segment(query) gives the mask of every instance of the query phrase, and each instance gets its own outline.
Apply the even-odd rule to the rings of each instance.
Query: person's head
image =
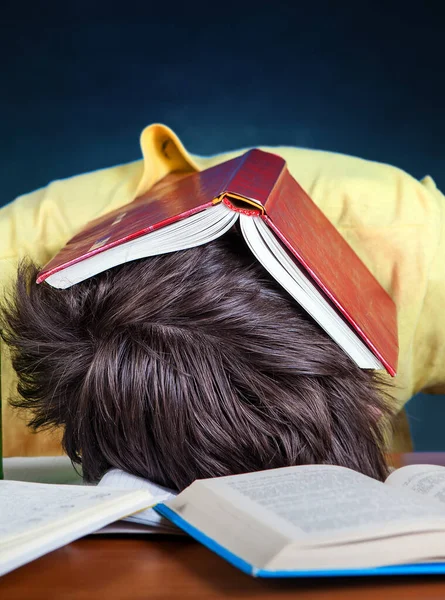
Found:
[[[30,426],[36,430],[60,425],[64,429],[63,444],[70,459],[81,462],[85,478],[95,482],[109,468],[116,467],[179,490],[195,479],[308,463],[331,463],[350,467],[377,478],[386,476],[382,424],[389,415],[384,390],[376,374],[360,369],[267,273],[252,256],[236,232],[231,232],[218,240],[200,247],[132,262],[109,270],[63,291],[35,282],[37,267],[30,263],[21,264],[14,294],[3,313],[2,337],[9,344],[18,378],[18,396],[12,403],[31,410]]]

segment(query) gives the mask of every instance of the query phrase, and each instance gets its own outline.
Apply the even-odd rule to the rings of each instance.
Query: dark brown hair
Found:
[[[389,415],[384,387],[375,373],[359,369],[330,338],[265,271],[251,255],[235,231],[218,240],[201,247],[140,260],[110,270],[63,291],[45,284],[35,285],[37,267],[29,262],[20,265],[15,291],[3,311],[2,336],[12,351],[13,365],[18,375],[18,396],[12,404],[31,410],[30,426],[35,430],[56,426],[64,427],[63,444],[70,459],[81,464],[86,480],[95,481],[110,467],[116,467],[180,490],[195,479],[306,463],[329,463],[347,466],[381,480],[386,474],[383,425]]]

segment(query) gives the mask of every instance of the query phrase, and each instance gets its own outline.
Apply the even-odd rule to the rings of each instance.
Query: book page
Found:
[[[176,527],[172,526],[168,529],[158,525],[153,525],[131,522],[127,519],[123,519],[110,524],[92,533],[92,535],[110,535],[114,536],[117,535],[121,536],[134,535],[153,535],[184,536],[185,534],[182,530]]]
[[[426,522],[431,520],[445,528],[445,509],[434,503],[426,503],[422,497],[382,483],[352,470],[328,465],[292,467],[203,481],[203,483],[237,508],[278,531],[302,542],[351,540],[395,533],[408,529],[421,531]]]
[[[383,369],[383,365],[374,355],[346,321],[340,316],[338,312],[317,288],[309,276],[297,264],[271,230],[260,217],[247,217],[241,214],[240,221],[241,229],[247,244],[252,252],[263,266],[277,281],[313,318],[351,358],[361,368]]]
[[[149,503],[150,496],[143,490],[130,491],[126,490],[99,489],[95,486],[62,485],[9,481],[0,481],[0,576],[28,562],[126,516],[146,507]]]
[[[232,211],[222,203],[207,209],[148,233],[106,249],[106,251],[92,255],[51,274],[46,279],[47,283],[58,288],[66,288],[117,265],[138,259],[154,256],[165,253],[183,250],[207,243],[221,236],[231,228],[238,218],[238,213]],[[98,240],[96,248],[110,242],[110,236]],[[95,248],[91,247],[88,252]]]
[[[176,493],[172,490],[154,483],[147,479],[135,476],[118,469],[112,469],[105,474],[97,486],[118,489],[134,490],[141,489],[149,492],[152,497],[152,506],[158,503],[165,502],[170,499],[175,497]],[[177,531],[175,527],[150,507],[131,516],[124,520],[149,526],[157,527],[166,531]]]
[[[0,549],[12,539],[17,540],[23,535],[27,536],[34,531],[37,536],[40,530],[57,525],[57,522],[65,521],[87,511],[97,510],[99,515],[104,506],[120,499],[125,506],[125,498],[131,499],[131,494],[124,490],[100,490],[95,486],[61,485],[8,481],[0,481]],[[135,498],[135,511],[143,504]],[[144,504],[147,505],[147,496],[144,494]]]
[[[423,496],[440,503],[445,504],[445,467],[434,465],[408,465],[392,472],[387,479],[385,483],[389,485],[398,487],[402,489],[409,490]]]
[[[119,489],[143,489],[149,492],[153,498],[153,504],[167,500],[172,497],[176,496],[176,492],[168,488],[155,483],[147,479],[130,474],[119,469],[110,469],[102,478],[98,484],[98,486],[104,486]]]

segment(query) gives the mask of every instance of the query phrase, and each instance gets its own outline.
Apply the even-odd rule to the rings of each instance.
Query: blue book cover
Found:
[[[429,574],[436,575],[445,573],[445,563],[428,563],[395,565],[373,568],[318,570],[275,570],[259,569],[233,553],[192,525],[162,502],[153,508],[159,513],[206,547],[220,556],[228,562],[242,571],[254,577],[273,578],[343,577],[350,576],[377,576],[400,575],[424,575]]]

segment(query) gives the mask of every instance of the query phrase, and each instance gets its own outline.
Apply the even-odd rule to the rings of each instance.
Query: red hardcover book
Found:
[[[91,222],[64,247],[39,273],[38,283],[45,281],[56,287],[67,287],[123,262],[206,243],[227,231],[239,216],[246,241],[258,259],[288,291],[363,368],[385,368],[393,376],[396,372],[398,350],[396,308],[394,302],[323,213],[290,174],[284,160],[275,154],[254,149],[239,157],[203,171],[183,176],[168,176],[146,193],[127,205]],[[347,340],[351,336],[364,342],[363,354],[369,351],[378,362],[352,356]],[[301,288],[313,291],[321,305],[313,312],[310,307],[312,300],[301,299]],[[329,324],[332,318],[343,331],[333,335]],[[287,277],[300,282],[298,288]]]

